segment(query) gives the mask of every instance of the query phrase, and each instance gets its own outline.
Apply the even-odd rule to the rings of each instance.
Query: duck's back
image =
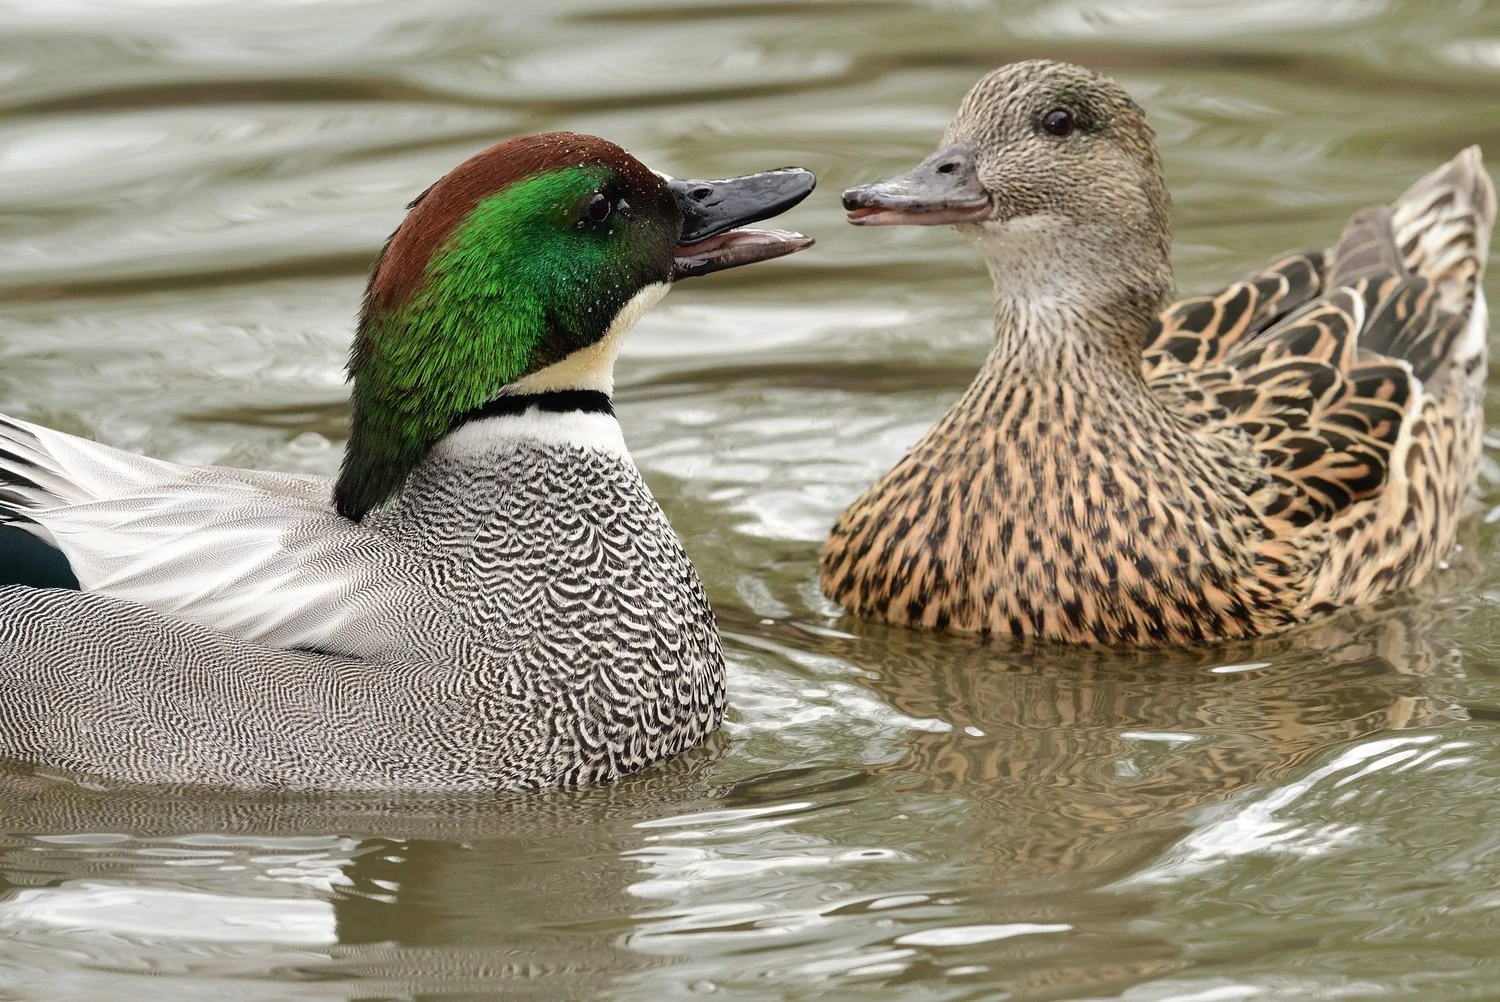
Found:
[[[1475,481],[1481,447],[1488,319],[1480,282],[1496,209],[1495,193],[1476,148],[1471,148],[1416,183],[1391,205],[1357,213],[1332,251],[1286,255],[1216,294],[1185,300],[1166,309],[1147,342],[1145,373],[1166,401],[1205,433],[1239,443],[1252,451],[1268,478],[1249,500],[1267,529],[1259,566],[1294,603],[1295,619],[1367,601],[1418,582],[1451,551],[1462,510]]]

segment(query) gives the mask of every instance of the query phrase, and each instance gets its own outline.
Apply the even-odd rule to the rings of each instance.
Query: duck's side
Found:
[[[393,656],[366,660],[271,648],[110,596],[48,589],[0,588],[0,754],[131,782],[291,787],[473,790],[573,785],[615,778],[692,747],[717,726],[723,707],[723,660],[712,612],[680,543],[635,470],[612,415],[577,411],[550,413],[535,409],[471,424],[433,449],[396,501],[367,520],[374,571],[404,585],[401,602],[369,610]]]
[[[1115,83],[1079,67],[1039,61],[999,69],[973,88],[937,152],[911,173],[845,193],[851,221],[865,225],[953,223],[981,249],[996,288],[995,341],[974,383],[909,453],[838,518],[819,569],[825,593],[856,615],[904,625],[1102,644],[1193,643],[1267,633],[1345,605],[1367,602],[1420,580],[1448,555],[1479,459],[1487,318],[1479,283],[1495,212],[1494,190],[1473,148],[1418,182],[1389,208],[1361,212],[1329,253],[1291,254],[1217,294],[1163,307],[1171,282],[1165,189],[1144,114]]]

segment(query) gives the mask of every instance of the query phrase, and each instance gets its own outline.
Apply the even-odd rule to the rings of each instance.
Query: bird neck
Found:
[[[629,462],[630,457],[608,393],[590,389],[569,389],[527,393],[504,394],[457,417],[450,432],[434,445],[431,456],[438,462],[487,463],[506,453],[525,448],[606,453]]]
[[[988,267],[994,288],[995,341],[987,366],[1016,369],[1017,375],[1098,377],[1104,386],[1116,382],[1141,383],[1140,366],[1146,336],[1159,310],[1169,301],[1173,286],[1169,253],[1170,238],[1160,225],[1133,229],[1090,225],[1049,215],[967,228]]]

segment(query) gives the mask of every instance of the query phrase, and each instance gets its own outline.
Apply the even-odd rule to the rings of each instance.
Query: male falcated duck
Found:
[[[821,558],[825,593],[857,615],[912,626],[1107,644],[1191,643],[1260,634],[1412,585],[1448,556],[1480,460],[1487,318],[1480,282],[1497,203],[1475,147],[1413,184],[1394,204],[1357,213],[1331,251],[1288,254],[1217,293],[1167,305],[1172,288],[1167,197],[1151,132],[1141,110],[1115,82],[1078,66],[1035,60],[994,70],[969,93],[936,153],[905,175],[845,192],[844,204],[856,224],[952,224],[979,246],[995,289],[995,341],[973,384],[903,460],[840,515]]]
[[[0,419],[0,517],[56,550],[83,590],[0,586],[0,754],[127,781],[293,787],[470,790],[559,786],[611,779],[688,749],[719,724],[725,692],[721,643],[697,574],[631,461],[610,405],[614,360],[622,336],[676,279],[781,256],[811,243],[795,232],[735,228],[782,212],[812,190],[812,175],[794,168],[714,182],[672,180],[649,170],[618,146],[593,137],[558,132],[506,141],[464,162],[418,197],[373,268],[350,365],[354,388],[353,430],[338,481],[225,469],[192,469],[134,455],[16,420]],[[0,584],[20,564],[0,552]]]

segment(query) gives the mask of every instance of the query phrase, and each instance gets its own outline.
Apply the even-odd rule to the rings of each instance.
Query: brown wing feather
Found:
[[[1243,280],[1209,295],[1192,297],[1172,304],[1163,310],[1147,335],[1145,353],[1147,377],[1167,368],[1202,366],[1220,361],[1238,342],[1263,330],[1290,311],[1313,299],[1322,288],[1323,254],[1315,251],[1284,255],[1254,270]]]
[[[1169,306],[1153,331],[1142,365],[1166,403],[1208,433],[1237,438],[1258,457],[1264,480],[1250,495],[1250,505],[1267,521],[1269,553],[1314,531],[1331,546],[1308,596],[1314,605],[1361,601],[1420,577],[1451,546],[1454,521],[1478,457],[1478,404],[1483,376],[1484,343],[1472,328],[1476,291],[1495,211],[1495,195],[1472,148],[1419,181],[1390,207],[1365,209],[1351,218],[1336,247],[1325,256],[1297,255],[1281,259],[1220,292]]]
[[[1361,289],[1337,289],[1272,329],[1241,342],[1220,364],[1192,371],[1179,370],[1159,379],[1164,389],[1173,381],[1196,390],[1203,401],[1192,414],[1212,432],[1238,434],[1256,454],[1268,480],[1252,499],[1262,515],[1298,527],[1332,519],[1339,511],[1376,495],[1384,483],[1413,389],[1409,368],[1374,356],[1359,361],[1358,341],[1367,313]]]

